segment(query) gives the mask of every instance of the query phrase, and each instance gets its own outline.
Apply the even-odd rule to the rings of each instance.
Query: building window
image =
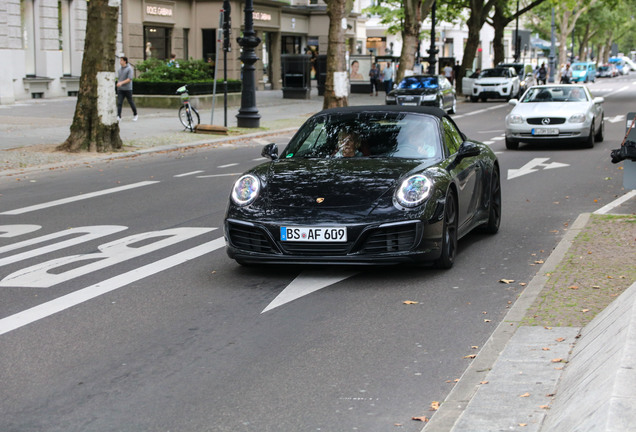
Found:
[[[144,60],[152,57],[164,60],[168,59],[170,55],[171,45],[171,28],[152,26],[144,26]]]
[[[202,58],[209,62],[212,61],[216,61],[216,39],[217,29],[202,29]]]
[[[301,54],[301,37],[297,36],[282,36],[282,54]]]
[[[187,60],[189,59],[189,33],[190,29],[183,29],[183,58]]]
[[[64,0],[60,0],[58,3],[58,27],[59,49],[62,53],[62,57],[63,75],[70,76],[72,72],[71,63],[71,5],[70,1]]]
[[[443,56],[446,57],[454,57],[454,42],[453,38],[446,38],[444,44],[444,52]]]
[[[21,21],[22,47],[25,52],[25,71],[27,76],[36,76],[35,56],[35,52],[34,5],[33,0],[21,0],[20,4],[21,8]]]

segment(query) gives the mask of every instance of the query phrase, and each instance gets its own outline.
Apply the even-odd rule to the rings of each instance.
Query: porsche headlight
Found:
[[[234,203],[240,206],[245,206],[250,204],[258,197],[261,187],[259,179],[253,175],[247,174],[239,178],[235,183],[232,189],[231,198]]]
[[[585,114],[579,113],[581,114],[575,114],[570,117],[569,120],[570,123],[584,123],[586,119],[586,118]]]
[[[524,120],[522,116],[518,115],[510,115],[508,118],[508,123],[511,124],[523,124],[524,122]]]
[[[398,203],[404,207],[411,208],[415,207],[423,203],[428,198],[429,198],[432,192],[433,183],[428,177],[418,174],[405,179],[395,192],[395,198]]]

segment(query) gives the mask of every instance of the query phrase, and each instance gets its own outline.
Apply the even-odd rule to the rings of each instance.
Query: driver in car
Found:
[[[361,141],[359,136],[355,133],[350,131],[340,131],[338,134],[337,149],[331,156],[336,158],[349,157],[359,157],[363,156],[362,152],[359,150],[361,145]]]

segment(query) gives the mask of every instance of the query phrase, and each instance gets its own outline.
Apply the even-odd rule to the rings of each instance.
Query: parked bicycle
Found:
[[[199,114],[195,108],[190,104],[189,99],[189,94],[187,89],[187,85],[185,85],[176,90],[176,94],[180,94],[182,105],[179,109],[179,118],[181,122],[185,129],[188,129],[192,132],[194,132],[197,125],[200,124],[200,118]]]

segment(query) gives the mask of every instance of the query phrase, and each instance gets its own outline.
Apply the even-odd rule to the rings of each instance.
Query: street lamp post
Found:
[[[520,57],[520,39],[521,39],[519,35],[519,0],[517,0],[516,5],[517,12],[516,19],[515,41],[515,47],[514,62],[518,64]]]
[[[555,83],[555,44],[556,46],[555,37],[555,12],[554,7],[552,7],[551,14],[551,44],[549,58],[549,72],[548,83]]]
[[[260,44],[261,40],[256,36],[253,26],[253,0],[246,0],[245,9],[245,22],[243,36],[236,39],[242,49],[240,59],[243,63],[241,105],[237,116],[237,127],[255,128],[259,127],[261,117],[256,106],[255,87],[255,63],[258,59],[255,53],[255,48]]]
[[[434,75],[435,73],[436,55],[438,51],[435,44],[435,26],[436,16],[435,18],[436,12],[436,1],[434,1],[432,6],[431,13],[431,41],[429,50],[427,50],[429,54],[429,63],[428,74]]]

